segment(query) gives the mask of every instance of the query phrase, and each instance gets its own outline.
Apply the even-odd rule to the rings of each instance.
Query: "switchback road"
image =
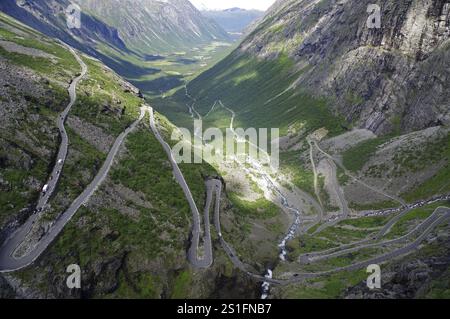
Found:
[[[109,153],[105,161],[94,179],[80,195],[75,200],[71,205],[51,226],[47,232],[25,256],[16,257],[15,252],[27,236],[39,216],[39,212],[46,204],[50,195],[54,190],[62,170],[62,165],[66,159],[68,146],[68,138],[64,126],[64,122],[71,108],[76,101],[76,87],[79,81],[83,78],[87,71],[87,67],[82,60],[71,47],[66,46],[74,55],[82,67],[81,75],[74,80],[69,87],[70,103],[58,118],[58,124],[62,137],[62,142],[58,154],[58,159],[52,173],[50,180],[48,189],[46,194],[40,198],[37,207],[37,212],[32,215],[29,219],[6,239],[0,248],[0,272],[9,272],[21,269],[33,263],[47,248],[51,244],[82,205],[86,203],[105,179],[111,167],[120,147],[127,136],[137,125],[144,118],[146,108],[141,108],[141,113],[139,118],[123,132],[118,136]]]

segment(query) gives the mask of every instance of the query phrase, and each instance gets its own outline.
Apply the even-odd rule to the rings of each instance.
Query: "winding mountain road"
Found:
[[[39,217],[40,213],[47,204],[55,189],[59,180],[67,156],[69,140],[64,124],[71,109],[75,103],[77,98],[76,92],[76,88],[80,80],[83,79],[87,72],[87,66],[78,55],[73,48],[67,45],[63,42],[59,41],[61,45],[67,48],[73,55],[81,67],[81,72],[79,76],[72,80],[69,86],[68,91],[70,100],[64,111],[57,116],[57,126],[60,133],[61,141],[57,155],[55,164],[48,180],[46,192],[41,192],[35,210],[25,223],[9,237],[9,248],[6,244],[7,239],[0,249],[0,272],[10,268],[14,268],[16,263],[7,263],[3,254],[8,252],[13,245],[13,242],[18,242],[19,245],[32,228],[34,224]],[[11,236],[15,236],[16,240],[12,240]]]
[[[424,232],[437,220],[443,215],[443,210],[435,210],[428,218],[417,226],[412,230],[406,234],[400,237],[390,240],[383,241],[379,242],[373,242],[370,240],[365,243],[361,243],[355,247],[343,249],[333,252],[324,254],[324,253],[312,255],[305,256],[302,262],[307,263],[315,262],[332,258],[344,255],[358,251],[362,249],[378,247],[383,247],[403,242],[404,241],[416,234],[420,234],[421,231]]]
[[[207,268],[211,266],[213,261],[212,243],[210,229],[210,211],[214,199],[214,223],[222,247],[234,265],[248,275],[260,281],[278,284],[288,284],[297,282],[306,278],[312,278],[347,270],[356,270],[373,263],[382,263],[411,252],[418,248],[430,233],[438,226],[450,220],[450,209],[446,207],[438,207],[433,214],[408,234],[399,238],[384,242],[372,244],[361,241],[359,247],[345,249],[341,246],[339,251],[331,252],[327,255],[315,255],[317,259],[331,258],[337,256],[364,248],[395,243],[405,240],[413,235],[418,234],[415,240],[402,247],[385,254],[343,267],[338,267],[331,270],[313,273],[294,273],[286,274],[291,278],[279,279],[272,279],[256,273],[247,265],[242,262],[233,248],[223,237],[220,220],[220,202],[223,183],[217,179],[211,179],[206,181],[207,196],[203,214],[204,224],[204,232],[201,231],[201,216],[185,179],[174,158],[170,147],[161,136],[156,126],[154,112],[150,106],[144,105],[141,109],[139,118],[117,137],[105,161],[94,179],[69,207],[52,225],[48,231],[26,256],[16,257],[15,252],[28,234],[39,216],[39,212],[44,208],[55,189],[61,173],[68,151],[68,138],[64,125],[65,120],[76,101],[76,87],[80,80],[84,77],[88,70],[86,65],[73,49],[68,47],[79,63],[82,69],[80,75],[72,81],[68,89],[70,98],[70,102],[64,111],[58,116],[57,125],[61,134],[61,144],[59,148],[57,160],[50,177],[47,192],[40,197],[36,206],[36,212],[20,227],[8,237],[0,248],[0,272],[9,272],[18,270],[30,265],[40,256],[57,237],[81,206],[85,205],[105,179],[123,142],[129,133],[132,132],[148,111],[150,115],[150,126],[153,133],[166,152],[173,168],[174,176],[181,187],[187,199],[193,215],[192,241],[188,253],[188,258],[194,267]],[[406,210],[387,223],[379,233],[377,238],[384,236],[392,227],[409,210]],[[226,107],[219,101],[222,107],[230,111],[232,115],[230,126],[232,130],[235,116],[235,112]],[[283,194],[278,190],[280,196],[285,207],[292,210]],[[314,140],[315,147],[330,159],[335,161],[333,157],[324,152]],[[386,196],[397,201],[406,206],[403,200],[381,192]],[[200,238],[203,233],[203,253],[199,254]],[[365,186],[375,191],[380,192],[372,187],[361,182]],[[267,183],[273,184],[272,180],[268,178]],[[350,175],[346,172],[349,176],[356,180],[354,176]]]
[[[190,114],[191,118],[194,118],[194,112],[200,121],[202,118],[202,116],[197,112],[195,108],[196,100],[196,99],[191,96],[188,91],[187,85],[184,85],[185,91],[185,95],[193,102],[191,105],[187,104],[186,105]]]
[[[397,211],[401,212],[390,219],[380,230],[377,234],[365,239],[345,244],[332,248],[315,252],[311,252],[303,254],[299,257],[300,262],[307,262],[315,259],[322,256],[330,255],[337,252],[349,250],[356,246],[360,247],[370,243],[374,243],[382,239],[402,217],[408,214],[412,209],[436,203],[436,202],[450,200],[450,195],[444,195],[427,201],[420,201],[416,203],[408,205],[406,208],[402,207]],[[389,209],[385,211],[390,214],[395,213],[397,210]],[[416,228],[421,228],[422,223]],[[414,232],[418,231],[415,228]],[[357,250],[361,248],[355,248]]]
[[[407,235],[401,237],[390,241],[391,243],[400,242],[417,233],[421,232],[415,240],[398,249],[394,249],[393,251],[342,267],[337,267],[331,270],[311,273],[312,272],[302,273],[303,272],[287,274],[292,278],[281,279],[269,278],[256,273],[252,270],[249,270],[251,267],[240,260],[236,252],[223,236],[220,221],[220,200],[222,188],[222,182],[217,179],[211,179],[206,182],[207,195],[210,200],[215,190],[215,199],[214,222],[219,238],[222,247],[232,262],[234,266],[253,278],[259,281],[274,284],[279,284],[283,285],[295,283],[305,279],[323,276],[343,271],[349,271],[361,269],[375,263],[380,264],[410,253],[419,248],[421,244],[426,238],[435,228],[444,223],[450,221],[450,208],[444,207],[437,208],[429,218]]]
[[[122,144],[127,135],[132,131],[143,118],[145,114],[144,109],[141,109],[140,117],[129,127],[123,132],[119,136],[115,141],[105,161],[97,174],[93,180],[86,188],[74,201],[70,206],[54,223],[33,249],[32,251],[25,256],[17,258],[13,255],[19,245],[21,244],[31,228],[35,218],[31,218],[22,226],[8,238],[0,248],[0,272],[9,272],[21,269],[31,264],[40,256],[62,231],[65,226],[72,218],[81,206],[85,205],[105,179]]]
[[[11,234],[4,242],[0,248],[0,272],[10,272],[19,270],[32,264],[42,254],[61,232],[65,226],[72,218],[81,206],[85,204],[105,179],[124,140],[143,118],[145,114],[145,108],[141,108],[140,117],[122,133],[116,139],[105,161],[97,174],[93,180],[86,188],[74,201],[66,211],[54,222],[46,233],[32,249],[24,256],[16,257],[15,253],[17,249],[23,242],[32,228],[39,216],[38,212],[44,207],[48,200],[50,195],[54,190],[62,168],[58,160],[52,174],[54,174],[48,189],[47,194],[40,199],[37,208],[37,212],[32,215],[27,221]],[[74,80],[69,88],[69,92],[71,100],[68,106],[58,118],[58,126],[62,135],[62,142],[58,154],[58,158],[64,161],[67,155],[68,143],[68,138],[64,126],[64,122],[71,108],[76,101],[76,87],[78,83],[84,76],[87,72],[87,67],[76,53],[71,47],[67,46],[74,55],[82,67],[82,74]]]
[[[205,207],[205,227],[203,243],[204,253],[202,257],[199,257],[199,251],[201,228],[201,221],[200,214],[189,187],[174,157],[170,146],[161,136],[156,126],[153,108],[149,106],[146,106],[150,115],[150,126],[153,133],[165,151],[172,166],[174,176],[183,191],[188,202],[193,216],[193,224],[191,245],[188,252],[188,259],[194,267],[201,268],[207,268],[211,266],[213,262],[213,258],[209,219],[209,208],[211,204],[211,197],[207,195],[207,201]]]
[[[308,141],[310,145],[310,153],[313,166],[315,165],[312,153],[314,146],[325,156],[336,174],[336,165],[344,169],[345,173],[350,177],[365,187],[385,196],[400,203],[404,209],[401,213],[392,218],[380,231],[375,237],[335,248],[329,250],[327,254],[320,252],[307,255],[309,260],[319,260],[333,257],[356,251],[360,249],[387,245],[401,242],[418,233],[418,237],[413,241],[400,248],[395,249],[382,255],[376,256],[364,261],[358,262],[342,267],[337,267],[331,270],[312,273],[287,273],[283,275],[291,278],[275,279],[270,276],[263,276],[252,270],[250,266],[242,262],[233,248],[224,238],[222,232],[220,222],[220,199],[222,187],[221,181],[216,179],[206,181],[207,197],[204,218],[209,221],[209,212],[214,191],[216,199],[214,215],[214,222],[219,238],[222,247],[232,262],[234,266],[250,276],[266,285],[273,284],[290,284],[298,282],[308,278],[313,278],[343,271],[348,271],[360,269],[374,263],[384,263],[400,256],[408,254],[419,248],[421,244],[432,231],[438,226],[450,220],[450,209],[446,207],[439,207],[431,216],[409,233],[399,238],[378,243],[372,242],[380,239],[389,232],[393,225],[412,209],[400,198],[392,196],[361,181],[350,173],[338,162],[333,157],[322,150],[319,146],[316,141]],[[336,180],[334,185],[341,203],[343,214],[338,221],[347,218],[349,214],[348,204],[343,193]],[[287,209],[294,210],[287,202],[286,198],[275,186],[270,178],[266,178],[267,185],[274,187],[274,191],[280,196],[282,203]],[[230,129],[234,132],[234,128],[235,112],[224,105],[219,99],[208,113],[208,116],[218,103],[222,107],[231,113]],[[324,229],[328,223],[320,226]],[[316,178],[315,189],[317,190],[317,180]],[[194,251],[193,246],[189,251]],[[186,95],[190,97],[187,92],[186,87]],[[170,148],[168,152],[171,157]],[[190,109],[191,114],[193,115],[192,109]],[[318,212],[323,212],[320,208]],[[197,216],[199,216],[197,209]]]
[[[205,226],[204,249],[204,256],[200,259],[198,253],[199,249],[200,223],[200,214],[191,194],[190,190],[174,158],[170,147],[161,136],[155,124],[153,109],[148,106],[150,113],[150,125],[154,134],[165,150],[173,167],[174,175],[184,192],[193,213],[194,223],[192,233],[192,239],[191,246],[188,253],[188,259],[195,267],[202,268],[207,268],[211,266],[213,261],[212,251],[211,236],[209,229],[209,215],[215,190],[215,199],[214,222],[221,246],[232,262],[234,266],[251,277],[266,284],[289,284],[296,283],[305,279],[318,277],[344,271],[357,270],[374,263],[383,263],[403,255],[408,254],[420,247],[420,245],[426,238],[436,227],[450,219],[450,209],[446,207],[440,207],[434,212],[432,216],[416,229],[415,231],[423,230],[423,232],[412,242],[403,247],[394,250],[382,255],[373,257],[367,260],[355,263],[342,267],[337,267],[331,270],[311,273],[310,272],[288,273],[283,274],[288,278],[276,279],[258,274],[248,265],[242,262],[233,248],[225,239],[222,232],[220,220],[220,200],[222,188],[222,182],[217,179],[210,179],[205,182],[207,192],[207,196],[204,213]],[[379,236],[383,235],[390,230],[394,223],[401,218],[399,217],[389,223],[381,230]],[[236,114],[231,110],[227,108],[219,101],[222,107],[230,111],[232,116],[230,127],[233,131],[233,122]],[[287,200],[280,192],[279,194],[283,203],[287,205]],[[330,159],[334,161],[334,159],[319,148],[316,143],[317,148]],[[405,238],[399,238],[394,241],[400,241]],[[402,206],[407,207],[401,200]],[[271,180],[270,177],[267,182],[270,184]],[[395,199],[388,195],[386,196]]]
[[[59,130],[61,138],[61,141],[54,168],[47,183],[48,187],[46,193],[42,193],[36,206],[36,210],[39,211],[45,206],[55,189],[58,182],[67,156],[69,140],[64,124],[72,107],[75,103],[77,98],[76,92],[76,88],[80,80],[83,79],[87,72],[87,66],[74,50],[73,48],[61,42],[74,56],[81,67],[81,72],[79,76],[73,79],[68,89],[70,100],[69,104],[57,118],[57,126]]]

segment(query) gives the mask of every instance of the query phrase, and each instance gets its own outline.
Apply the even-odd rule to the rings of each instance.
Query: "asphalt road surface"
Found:
[[[444,201],[449,199],[450,195],[443,195],[427,201],[420,201],[416,203],[407,205],[407,207],[402,207],[398,210],[400,213],[391,218],[381,229],[377,234],[365,239],[342,245],[332,248],[316,252],[312,252],[303,254],[299,258],[301,262],[307,262],[314,259],[317,257],[323,256],[342,251],[348,250],[356,246],[360,247],[362,246],[382,239],[402,217],[406,215],[413,209],[438,202],[439,201]],[[387,211],[391,214],[396,212],[397,210],[388,209]],[[417,228],[412,231],[417,233]],[[435,215],[435,211],[430,217]],[[418,228],[421,229],[421,223]],[[382,214],[383,210],[379,212]]]
[[[17,249],[24,240],[38,217],[38,214],[33,214],[26,222],[7,238],[0,248],[0,272],[9,272],[21,269],[33,263],[47,248],[51,244],[82,205],[86,203],[105,179],[122,144],[127,135],[131,132],[144,117],[146,108],[141,108],[141,113],[139,118],[123,132],[118,136],[101,168],[93,180],[82,193],[75,200],[71,205],[52,225],[48,231],[28,254],[19,258],[15,258],[14,254]],[[58,125],[63,132],[63,144],[60,148],[60,153],[58,158],[66,158],[68,142],[67,135],[64,129],[63,123],[76,99],[76,86],[78,82],[87,71],[87,67],[76,54],[72,48],[69,48],[83,67],[82,75],[72,82],[69,91],[71,98],[71,102],[59,119]],[[43,207],[48,199],[48,195],[40,199],[38,207]],[[56,179],[53,177],[52,191],[56,184]],[[58,162],[53,171],[60,170]]]
[[[315,262],[340,256],[361,250],[361,249],[377,247],[383,247],[403,242],[404,241],[416,234],[420,234],[426,231],[434,222],[440,218],[443,212],[442,210],[437,210],[420,224],[411,231],[403,236],[390,240],[378,242],[369,243],[361,244],[355,247],[346,249],[342,249],[338,251],[326,254],[317,254],[314,256],[309,256],[305,261],[306,263]]]
[[[173,156],[172,151],[168,143],[163,139],[158,130],[155,123],[155,119],[153,109],[149,106],[147,106],[150,114],[150,126],[153,133],[166,152],[173,169],[173,173],[175,178],[182,189],[189,204],[193,217],[192,236],[191,245],[188,251],[188,259],[193,266],[199,268],[209,268],[213,262],[213,258],[212,247],[209,223],[209,207],[211,203],[211,197],[207,197],[207,202],[205,206],[205,224],[203,240],[203,253],[200,257],[199,251],[201,228],[201,221],[200,214],[189,187],[176,161]]]
[[[43,194],[42,191],[35,210],[40,211],[45,206],[55,189],[63,168],[67,156],[69,139],[64,125],[66,119],[72,107],[75,103],[77,97],[76,92],[76,88],[79,82],[87,73],[87,66],[71,47],[65,45],[75,57],[82,69],[80,75],[72,81],[68,89],[70,98],[70,102],[61,114],[60,113],[57,119],[57,126],[59,130],[61,138],[61,142],[58,153],[55,165],[47,183],[48,187],[47,191]]]
[[[74,50],[74,49],[62,42],[59,42],[64,46],[72,53],[81,67],[81,72],[79,76],[73,79],[68,89],[70,99],[69,103],[62,113],[57,116],[57,126],[59,130],[61,138],[61,141],[57,156],[55,165],[48,180],[46,192],[41,192],[40,196],[36,205],[35,211],[29,218],[13,235],[19,243],[24,239],[31,229],[33,225],[38,218],[40,213],[47,203],[56,188],[58,182],[67,156],[69,139],[64,125],[66,119],[72,107],[75,103],[77,98],[76,89],[79,82],[87,73],[87,66]],[[0,271],[8,268],[6,264],[5,258],[2,254],[9,250],[5,248],[6,243],[5,243],[0,249]],[[10,236],[10,243],[9,248],[14,241]],[[15,263],[11,263],[12,269]]]

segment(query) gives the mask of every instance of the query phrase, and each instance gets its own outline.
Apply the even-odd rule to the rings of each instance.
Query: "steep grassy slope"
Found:
[[[68,102],[68,94],[64,88],[79,69],[78,64],[72,55],[66,50],[54,42],[45,39],[39,34],[1,14],[0,19],[0,60],[1,84],[0,115],[1,127],[0,141],[1,185],[0,200],[1,204],[0,217],[0,225],[4,226],[6,222],[11,220],[21,212],[26,215],[28,205],[37,198],[39,192],[46,179],[46,173],[50,169],[55,156],[54,151],[58,144],[58,131],[54,122],[58,113],[62,111]]]
[[[189,83],[187,87],[189,93],[196,101],[195,108],[202,116],[208,113],[215,101],[220,100],[228,107],[236,112],[235,126],[245,128],[249,127],[264,128],[280,128],[282,135],[286,135],[290,127],[304,134],[325,126],[333,136],[343,131],[340,119],[327,108],[328,102],[325,98],[314,97],[310,94],[300,90],[294,91],[286,90],[307,67],[297,70],[293,62],[288,56],[283,56],[276,60],[262,60],[246,55],[235,52]],[[184,104],[193,102],[185,94],[184,90],[179,90],[174,97],[179,104],[176,110],[181,113],[186,112]],[[165,101],[161,101],[159,110],[168,113],[170,118],[177,122],[176,115],[170,115],[173,110],[165,107]]]
[[[2,39],[0,57],[2,77],[2,97],[1,172],[2,190],[1,194],[2,208],[0,212],[2,232],[6,232],[5,223],[20,223],[30,210],[20,211],[28,206],[32,207],[42,186],[46,180],[49,169],[53,166],[59,142],[56,118],[69,101],[66,91],[67,84],[79,71],[80,67],[70,52],[52,40],[19,24],[2,14],[0,18]],[[170,244],[158,238],[162,221],[152,219],[151,215],[171,212],[170,217],[174,229],[182,227],[171,234],[187,236],[189,211],[180,190],[172,179],[170,167],[162,171],[159,161],[164,161],[166,155],[147,127],[143,127],[132,136],[127,143],[131,159],[127,158],[112,175],[119,188],[131,187],[126,193],[129,197],[123,207],[113,208],[112,204],[95,206],[93,210],[82,209],[75,220],[70,224],[44,258],[42,264],[33,266],[25,272],[16,274],[35,289],[55,295],[68,296],[69,291],[54,291],[39,274],[55,275],[55,262],[64,275],[67,260],[78,255],[76,262],[85,267],[85,274],[92,272],[96,274],[91,283],[94,287],[86,287],[83,293],[91,296],[106,293],[109,281],[116,279],[107,267],[94,271],[99,264],[109,265],[114,256],[126,254],[133,244],[138,255],[142,251],[150,252],[153,258],[163,248],[170,249]],[[98,61],[83,57],[89,68],[86,78],[78,87],[78,101],[74,106],[67,123],[69,139],[69,153],[56,194],[43,214],[42,224],[53,221],[87,185],[99,169],[112,140],[137,118],[138,108],[143,101],[133,92],[133,87],[122,80]],[[159,188],[148,191],[140,184],[130,184],[130,176],[135,176],[134,182],[155,178],[160,180]],[[105,233],[92,230],[101,225],[111,230],[114,243],[113,247],[105,245]],[[143,210],[142,218],[135,220],[124,212],[134,211],[135,207]],[[183,239],[175,241],[176,254],[184,255]],[[152,203],[141,199],[133,190],[151,195]],[[180,200],[177,205],[170,201],[171,195],[178,190]],[[104,194],[99,196],[100,200],[114,202],[115,198]],[[138,166],[131,166],[136,172],[120,174],[133,164]],[[137,290],[137,296],[148,297],[150,293]],[[90,219],[76,231],[79,220]],[[152,172],[159,172],[160,177],[148,176]],[[140,280],[144,274],[139,274],[131,280]],[[169,186],[162,188],[164,178]],[[61,280],[59,287],[64,287],[65,280]],[[155,247],[142,246],[149,242]],[[152,222],[161,225],[152,228]],[[166,214],[163,218],[165,224],[168,218]],[[117,234],[124,235],[117,241]],[[99,145],[97,137],[103,138]],[[158,201],[153,194],[161,196]],[[144,236],[150,241],[141,241]],[[133,156],[139,157],[133,162]],[[158,169],[151,169],[152,165]]]
[[[173,271],[187,266],[184,253],[190,228],[190,211],[181,190],[172,179],[172,171],[165,157],[164,151],[150,132],[148,127],[141,126],[139,130],[131,135],[126,144],[126,148],[108,180],[91,200],[87,207],[79,211],[74,219],[64,231],[61,237],[35,267],[21,273],[18,277],[31,279],[34,274],[43,270],[53,278],[60,278],[56,287],[43,287],[44,291],[49,291],[54,295],[67,296],[68,291],[64,286],[65,268],[68,262],[79,264],[83,270],[83,288],[80,295],[87,298],[98,297],[116,297],[161,298],[172,284],[172,276],[167,270]],[[34,285],[47,281],[45,277],[33,283]]]

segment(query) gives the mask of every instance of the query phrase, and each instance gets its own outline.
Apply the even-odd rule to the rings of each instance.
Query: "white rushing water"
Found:
[[[270,289],[270,283],[268,282],[263,282],[262,287],[262,294],[261,299],[267,299]],[[266,274],[265,277],[265,278],[272,279],[272,277],[273,273],[271,269],[268,269]]]
[[[296,217],[294,222],[291,226],[287,234],[284,238],[279,245],[280,250],[281,248],[280,258],[282,261],[286,261],[287,252],[286,245],[288,242],[294,238],[297,231],[300,225],[300,212],[296,209],[289,207],[285,207],[287,208],[292,211],[293,211]]]
[[[300,221],[301,214],[299,210],[290,205],[287,199],[271,179],[264,171],[261,164],[250,156],[247,156],[247,163],[253,166],[260,175],[262,175],[266,182],[266,186],[271,189],[280,196],[281,203],[285,208],[294,213],[295,218],[294,222],[289,229],[287,233],[278,246],[280,249],[280,253],[279,257],[281,261],[285,261],[287,254],[286,244],[295,237],[295,235],[300,225],[301,219]],[[232,116],[230,124],[230,128],[237,140],[240,138],[234,130],[234,120],[236,115],[234,111],[224,105],[221,100],[218,100],[221,106],[230,112]],[[262,294],[261,299],[267,299],[270,291],[270,282],[263,282],[261,289],[262,289]],[[272,279],[273,273],[273,269],[268,269],[264,278]],[[268,152],[255,145],[250,143],[252,146],[257,148],[259,152],[263,152],[268,156]],[[251,175],[251,172],[243,166],[244,170]],[[232,160],[239,162],[239,161],[235,156]],[[186,86],[186,95],[188,95],[187,88]],[[198,115],[200,119],[202,116]]]
[[[278,246],[280,249],[280,253],[279,257],[281,261],[286,261],[287,251],[286,246],[288,242],[294,238],[297,231],[300,225],[301,220],[300,217],[301,215],[299,210],[289,205],[289,203],[287,199],[269,178],[265,175],[263,175],[269,187],[273,189],[277,193],[278,193],[281,199],[281,203],[285,208],[294,213],[295,217],[295,221],[294,222],[289,229],[287,234],[282,240]],[[267,299],[269,295],[270,289],[270,282],[263,282],[262,287],[262,294],[261,299]],[[268,269],[265,278],[272,279],[273,274],[273,270]]]

